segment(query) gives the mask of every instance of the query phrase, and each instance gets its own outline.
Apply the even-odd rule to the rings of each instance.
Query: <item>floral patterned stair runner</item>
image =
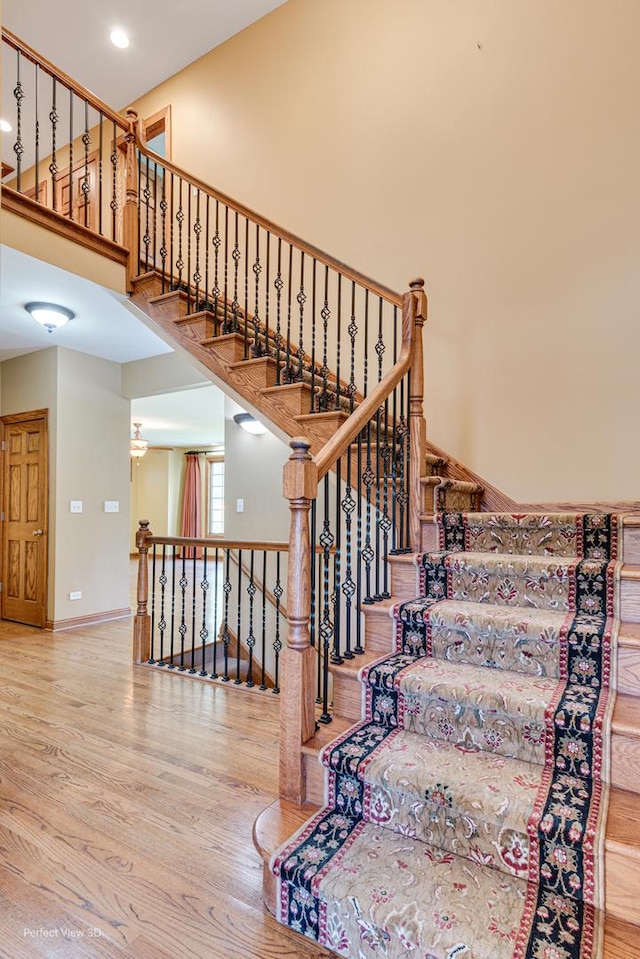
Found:
[[[327,805],[272,860],[279,883],[279,920],[339,953],[357,959],[413,955],[433,959],[596,959],[601,953],[602,858],[608,753],[606,749],[612,704],[609,690],[616,632],[617,524],[615,516],[563,514],[444,514],[440,519],[441,552],[420,556],[422,596],[396,608],[396,651],[362,670],[364,720],[325,749],[322,760],[327,767]]]

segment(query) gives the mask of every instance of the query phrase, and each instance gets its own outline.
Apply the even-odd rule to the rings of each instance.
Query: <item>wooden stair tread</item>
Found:
[[[301,746],[303,754],[312,755],[317,755],[325,746],[344,732],[355,723],[353,720],[340,715],[334,714],[332,723],[326,724],[320,724],[314,736]]]
[[[619,693],[616,697],[612,723],[612,732],[636,738],[640,738],[640,697]]]
[[[341,664],[330,664],[329,669],[333,672],[338,672],[343,675],[350,674],[356,678],[361,668],[380,658],[385,654],[376,650],[366,651],[364,653],[355,655],[353,658],[345,659]]]
[[[605,925],[603,959],[637,959],[640,955],[640,927],[612,917],[606,917]]]
[[[256,849],[264,861],[268,861],[275,849],[301,827],[305,821],[317,811],[319,807],[311,803],[298,804],[284,799],[278,799],[260,813],[253,826],[253,841]]]
[[[640,623],[621,622],[618,640],[619,646],[634,648],[640,648]]]
[[[606,849],[617,849],[617,850],[640,861],[640,795],[622,789],[612,788],[610,792],[606,834]]]

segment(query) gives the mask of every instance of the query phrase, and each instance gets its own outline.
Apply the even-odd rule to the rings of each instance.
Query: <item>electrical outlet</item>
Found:
[[[236,502],[236,513],[240,513],[244,512],[244,499],[240,498],[238,498]]]
[[[104,501],[104,513],[115,513],[119,512],[119,501]]]
[[[80,591],[73,591],[69,593],[69,600],[73,601],[76,600],[80,600],[82,597],[82,592]]]
[[[70,513],[83,513],[83,501],[70,501]]]

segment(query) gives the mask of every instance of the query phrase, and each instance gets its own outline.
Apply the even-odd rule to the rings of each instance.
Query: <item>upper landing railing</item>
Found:
[[[274,383],[300,393],[300,432],[312,436],[317,417],[329,422],[331,438],[313,457],[307,435],[292,440],[293,453],[284,470],[284,493],[291,507],[288,574],[288,640],[281,657],[282,712],[281,795],[298,800],[305,798],[300,746],[313,735],[318,703],[322,722],[331,720],[329,666],[361,652],[362,607],[389,597],[387,560],[392,553],[420,549],[421,483],[425,448],[422,331],[427,309],[422,280],[413,281],[403,296],[354,270],[150,151],[141,138],[137,114],[119,115],[7,31],[3,30],[4,83],[2,113],[14,129],[3,136],[2,205],[91,244],[127,264],[129,282],[149,272],[159,278],[162,292],[178,292],[188,313],[208,311],[217,334],[240,336],[245,360],[265,359],[272,364]]]

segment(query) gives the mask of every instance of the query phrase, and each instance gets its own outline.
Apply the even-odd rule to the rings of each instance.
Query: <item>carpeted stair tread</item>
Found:
[[[527,877],[529,862],[528,824],[532,821],[535,801],[543,778],[543,767],[515,759],[495,756],[483,751],[464,750],[464,761],[459,747],[450,743],[429,739],[402,729],[392,731],[372,724],[364,724],[322,752],[322,761],[328,769],[361,779],[365,784],[364,818],[384,827],[514,875]],[[381,743],[358,764],[352,745],[358,746],[361,738],[378,739]]]
[[[479,666],[487,665],[499,669],[514,669],[536,675],[559,676],[562,638],[566,631],[571,614],[559,610],[524,607],[500,607],[460,600],[442,600],[438,602],[420,597],[394,607],[394,615],[398,629],[398,642],[402,642],[404,649],[417,655],[424,653],[453,662],[465,662]]]
[[[288,861],[286,851],[277,855],[272,867],[281,874],[279,909],[290,926],[344,956],[382,956],[391,959],[408,956],[437,959],[513,959],[519,928],[534,921],[533,891],[526,881],[480,865],[471,871],[466,859],[360,820],[352,829],[346,842],[335,841],[341,847],[332,868],[316,865],[315,842],[298,845]],[[312,821],[316,834],[331,835],[336,829],[335,823],[324,823],[326,809]],[[579,904],[560,897],[563,914],[577,923],[582,910]],[[563,954],[548,952],[555,959]],[[348,823],[346,815],[338,821]]]
[[[453,552],[430,552],[421,556],[421,594],[434,597],[493,604],[497,606],[520,606],[568,611],[576,608],[575,595],[578,579],[588,585],[587,593],[600,578],[605,582],[612,565],[600,560],[578,560],[574,557],[553,557],[534,555],[518,555],[465,551]],[[598,608],[596,602],[585,595],[581,601],[580,612],[589,613]]]
[[[618,517],[603,513],[582,514],[565,512],[511,513],[495,513],[470,512],[441,514],[440,541],[442,548],[501,553],[588,557],[598,559],[617,557],[618,535]]]

